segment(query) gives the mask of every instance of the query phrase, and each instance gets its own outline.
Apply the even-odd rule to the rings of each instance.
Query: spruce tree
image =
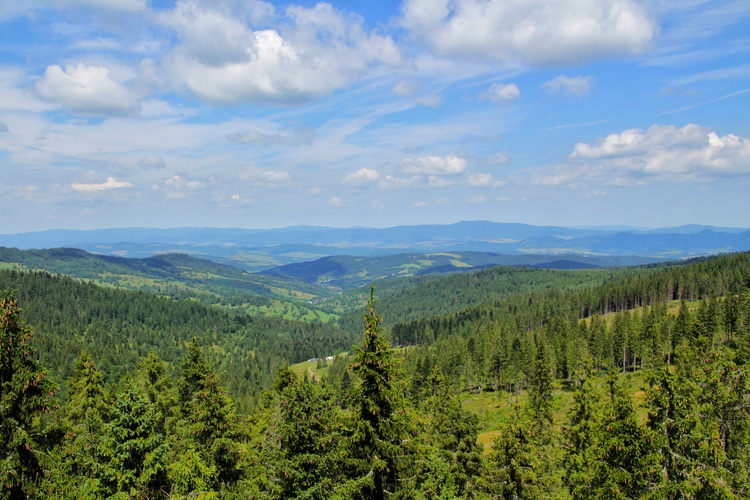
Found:
[[[479,423],[476,415],[463,409],[460,401],[453,392],[451,387],[439,366],[435,365],[433,372],[429,380],[432,395],[427,401],[426,406],[429,413],[429,423],[428,427],[432,445],[436,450],[436,454],[442,458],[448,466],[446,473],[450,474],[451,480],[455,486],[455,494],[462,497],[470,489],[474,477],[480,473],[482,447],[477,442]]]
[[[9,498],[23,498],[32,493],[43,472],[39,457],[46,444],[46,436],[39,417],[51,410],[53,405],[53,396],[57,388],[47,377],[44,369],[38,359],[38,351],[31,345],[32,330],[20,319],[20,313],[15,296],[5,292],[0,300],[0,491]]]
[[[612,372],[609,381],[609,402],[598,433],[600,437],[597,460],[594,468],[590,492],[596,498],[629,499],[642,497],[660,483],[659,458],[653,438],[649,430],[639,423],[632,401],[627,393],[617,382]]]
[[[543,478],[542,470],[544,466],[534,437],[532,423],[517,409],[510,422],[503,425],[493,443],[492,450],[485,460],[484,467],[480,476],[477,480],[477,491],[489,498],[518,499],[534,499],[543,497]]]
[[[553,402],[552,389],[553,378],[549,359],[544,344],[540,342],[537,347],[534,363],[529,380],[529,405],[534,429],[538,439],[545,440],[552,423],[552,406]]]
[[[356,496],[381,500],[389,493],[393,493],[397,486],[397,465],[403,429],[397,422],[400,405],[400,396],[397,391],[394,375],[395,368],[390,345],[384,337],[380,328],[381,317],[375,313],[374,289],[371,289],[367,312],[364,316],[365,327],[363,343],[351,365],[351,370],[358,379],[357,385],[352,392],[353,408],[355,413],[354,430],[351,440],[351,453],[356,458],[357,464],[351,484],[343,485]]]
[[[166,487],[166,457],[167,449],[164,435],[158,432],[158,425],[162,417],[130,377],[126,377],[116,396],[111,412],[111,420],[104,426],[105,454],[110,458],[104,480],[111,494],[124,493],[132,497],[153,497]]]
[[[565,452],[563,462],[565,473],[563,480],[573,498],[580,498],[585,497],[592,479],[594,465],[599,438],[599,423],[600,419],[599,402],[590,379],[586,378],[583,382],[579,390],[575,393],[573,405],[568,415],[568,423],[563,430]]]

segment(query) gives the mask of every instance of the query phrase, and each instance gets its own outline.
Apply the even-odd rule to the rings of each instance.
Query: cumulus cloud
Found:
[[[479,94],[480,99],[484,100],[488,100],[494,103],[509,103],[519,98],[521,94],[520,89],[513,83],[509,84],[493,83],[489,88]]]
[[[138,163],[140,166],[151,169],[166,169],[166,163],[162,157],[157,155],[149,155],[142,158]]]
[[[584,62],[598,57],[617,56],[641,53],[647,48],[659,29],[656,21],[634,0],[531,0],[512,2],[501,0],[405,0],[402,5],[401,23],[412,35],[425,41],[439,55],[451,57],[466,57],[538,65],[555,65]]]
[[[343,179],[343,183],[348,185],[359,186],[373,183],[378,181],[381,175],[375,170],[364,167],[349,174]]]
[[[560,75],[551,80],[544,83],[541,87],[547,91],[554,94],[562,94],[568,96],[581,98],[588,96],[591,85],[591,77],[568,77],[564,75]]]
[[[135,187],[131,183],[124,181],[118,181],[112,177],[108,177],[106,181],[102,183],[73,183],[69,186],[74,190],[82,192],[96,192],[114,189]]]
[[[298,129],[281,129],[273,133],[267,133],[256,130],[252,130],[242,133],[234,133],[227,135],[227,139],[231,141],[246,144],[255,144],[267,147],[274,146],[297,145],[310,144],[313,142],[314,132],[312,128],[307,127]]]
[[[444,157],[438,156],[426,156],[414,158],[408,158],[401,161],[400,168],[401,171],[408,174],[425,175],[454,175],[462,173],[466,170],[467,165],[467,161],[463,158],[456,155],[449,155]]]
[[[109,68],[102,66],[90,66],[80,63],[76,65],[66,65],[64,69],[57,65],[48,66],[42,79],[37,82],[36,87],[38,93],[46,100],[60,104],[76,112],[95,115],[126,114],[134,111],[138,103],[136,95],[121,84],[111,78]]]
[[[682,127],[667,125],[653,125],[648,130],[632,129],[610,135],[595,144],[578,143],[575,147],[568,164],[556,166],[550,171],[536,175],[531,180],[533,184],[550,186],[580,183],[584,181],[612,185],[646,184],[656,182],[700,182],[725,177],[750,175],[750,139],[732,134],[720,136],[712,129],[693,124]]]
[[[253,30],[249,24],[252,20],[221,9],[213,5],[190,0],[178,2],[174,10],[163,16],[164,23],[177,32],[180,42],[165,62],[173,73],[176,81],[202,99],[212,102],[228,104],[240,102],[297,102],[325,95],[362,77],[374,66],[380,64],[399,64],[402,58],[392,38],[364,30],[362,18],[342,13],[324,2],[310,8],[291,6],[285,10],[284,30],[265,29]]]

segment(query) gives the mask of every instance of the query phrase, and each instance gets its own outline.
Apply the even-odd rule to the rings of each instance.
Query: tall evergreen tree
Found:
[[[653,440],[648,430],[640,424],[629,395],[617,382],[612,372],[609,381],[609,403],[604,415],[599,432],[600,437],[597,460],[594,468],[590,492],[596,498],[629,499],[642,497],[657,486],[661,480],[659,469],[659,457]]]
[[[39,457],[46,444],[45,432],[40,422],[40,417],[51,410],[54,404],[52,398],[57,388],[47,377],[44,369],[38,359],[38,353],[31,343],[32,331],[21,319],[16,299],[10,293],[4,293],[0,299],[0,492],[10,498],[24,498],[33,492],[37,482],[42,478],[42,468]]]
[[[568,423],[563,431],[565,452],[563,462],[565,473],[563,480],[573,498],[585,498],[591,483],[599,437],[599,429],[600,415],[597,397],[590,379],[586,378],[575,395],[573,405],[568,416]]]
[[[430,379],[430,383],[432,396],[428,398],[426,405],[430,417],[428,428],[432,444],[448,466],[447,472],[451,474],[451,479],[455,485],[455,495],[462,496],[470,490],[473,479],[481,470],[481,459],[482,447],[477,442],[479,424],[477,416],[464,410],[459,399],[453,392],[448,381],[436,364]]]
[[[105,496],[106,490],[103,481],[107,473],[108,460],[105,454],[103,431],[111,410],[111,401],[104,388],[102,375],[88,352],[84,350],[75,363],[72,375],[68,380],[68,399],[63,407],[64,417],[63,423],[66,431],[61,447],[54,455],[54,459],[50,467],[53,471],[44,485],[49,494],[56,492],[61,498],[80,499],[93,499]]]
[[[517,408],[516,413],[511,420],[503,426],[493,443],[492,450],[485,460],[484,467],[481,475],[477,480],[477,489],[479,493],[491,498],[501,498],[509,500],[542,498],[543,490],[542,458],[533,435],[533,425]]]
[[[398,394],[394,376],[395,368],[390,345],[381,332],[380,325],[382,318],[375,313],[374,289],[371,289],[368,310],[364,317],[365,324],[364,339],[350,368],[359,381],[352,394],[355,427],[351,440],[351,449],[353,456],[357,458],[359,472],[355,472],[353,483],[344,486],[349,489],[357,492],[356,496],[381,500],[389,493],[393,493],[397,487],[398,460],[403,429],[397,421],[402,397]]]
[[[545,438],[552,424],[552,405],[553,401],[552,392],[553,375],[549,359],[544,345],[541,341],[537,347],[534,363],[529,381],[529,406],[534,427],[535,432],[540,439]]]
[[[104,427],[105,452],[109,459],[108,469],[104,480],[111,494],[120,493],[138,497],[155,497],[166,488],[166,457],[167,449],[164,436],[157,431],[160,420],[159,413],[130,377],[126,377],[123,381],[112,408],[110,421]]]

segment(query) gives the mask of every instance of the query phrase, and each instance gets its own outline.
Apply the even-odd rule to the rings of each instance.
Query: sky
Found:
[[[341,0],[328,3],[243,0],[26,0],[0,2],[0,233],[118,227],[220,227],[271,228],[297,225],[382,227],[478,220],[564,226],[617,225],[664,227],[691,223],[750,228],[750,2],[744,0]]]

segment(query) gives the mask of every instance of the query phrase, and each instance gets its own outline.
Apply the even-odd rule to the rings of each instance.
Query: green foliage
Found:
[[[39,458],[47,443],[47,437],[40,417],[50,411],[54,403],[52,397],[57,388],[47,377],[42,364],[38,361],[36,348],[31,344],[32,330],[20,319],[20,313],[15,297],[5,292],[0,299],[0,488],[11,498],[20,498],[33,492],[36,483],[41,479],[42,469]]]
[[[661,481],[658,456],[653,437],[648,429],[640,424],[630,397],[618,384],[614,376],[610,374],[609,389],[609,402],[605,409],[598,435],[597,461],[593,465],[593,472],[590,487],[590,495],[595,498],[620,498],[625,499],[640,498]]]
[[[351,365],[351,370],[357,378],[357,384],[352,395],[352,405],[356,414],[354,423],[355,427],[351,440],[351,454],[359,460],[360,478],[367,478],[361,495],[378,500],[384,498],[386,490],[393,491],[397,485],[397,459],[400,454],[399,446],[403,429],[397,420],[397,414],[400,410],[400,401],[396,388],[394,363],[390,346],[381,333],[379,326],[382,318],[375,313],[374,289],[372,289],[368,305],[368,313],[364,315],[365,326],[363,343]]]
[[[425,405],[429,415],[428,430],[428,439],[434,449],[431,459],[426,466],[428,468],[427,479],[437,479],[434,474],[438,474],[444,488],[430,487],[436,499],[451,492],[458,496],[463,496],[473,489],[473,479],[480,473],[482,447],[476,443],[479,425],[477,416],[465,411],[439,367],[435,366],[429,382],[431,389],[431,395],[426,401]],[[423,488],[423,493],[427,494],[428,490]]]
[[[173,300],[144,293],[103,288],[44,273],[21,273],[14,271],[0,271],[0,286],[17,290],[18,301],[26,310],[25,318],[34,329],[33,345],[39,349],[43,364],[49,366],[53,379],[64,380],[69,377],[78,354],[85,348],[96,361],[106,384],[115,383],[127,373],[134,373],[141,359],[153,353],[174,369],[186,353],[190,341],[194,336],[203,345],[210,346],[206,356],[217,368],[218,375],[243,412],[251,408],[261,389],[270,384],[276,368],[282,364],[308,358],[322,352],[333,353],[349,349],[356,335],[326,324],[293,322],[270,318],[259,318],[230,313],[189,300]]]
[[[168,449],[165,443],[165,436],[158,431],[159,422],[161,417],[155,407],[141,391],[132,379],[126,377],[123,381],[111,409],[111,420],[104,425],[104,454],[108,460],[103,480],[109,494],[123,493],[129,496],[144,496],[153,497],[163,490],[166,483],[166,457]]]
[[[547,435],[549,429],[552,424],[552,385],[553,379],[551,365],[544,345],[541,342],[537,347],[536,355],[529,382],[529,405],[534,429],[539,437]]]
[[[597,457],[596,452],[600,437],[598,432],[601,420],[598,397],[595,393],[591,380],[587,378],[575,394],[573,405],[568,416],[568,422],[563,431],[565,452],[563,462],[565,472],[563,480],[573,498],[583,498],[588,494]]]
[[[478,480],[478,491],[488,498],[499,498],[510,499],[523,498],[530,499],[541,498],[543,493],[543,479],[540,474],[543,467],[540,454],[533,433],[532,423],[517,409],[514,419],[502,427],[493,443],[492,450],[486,460],[481,476]]]

